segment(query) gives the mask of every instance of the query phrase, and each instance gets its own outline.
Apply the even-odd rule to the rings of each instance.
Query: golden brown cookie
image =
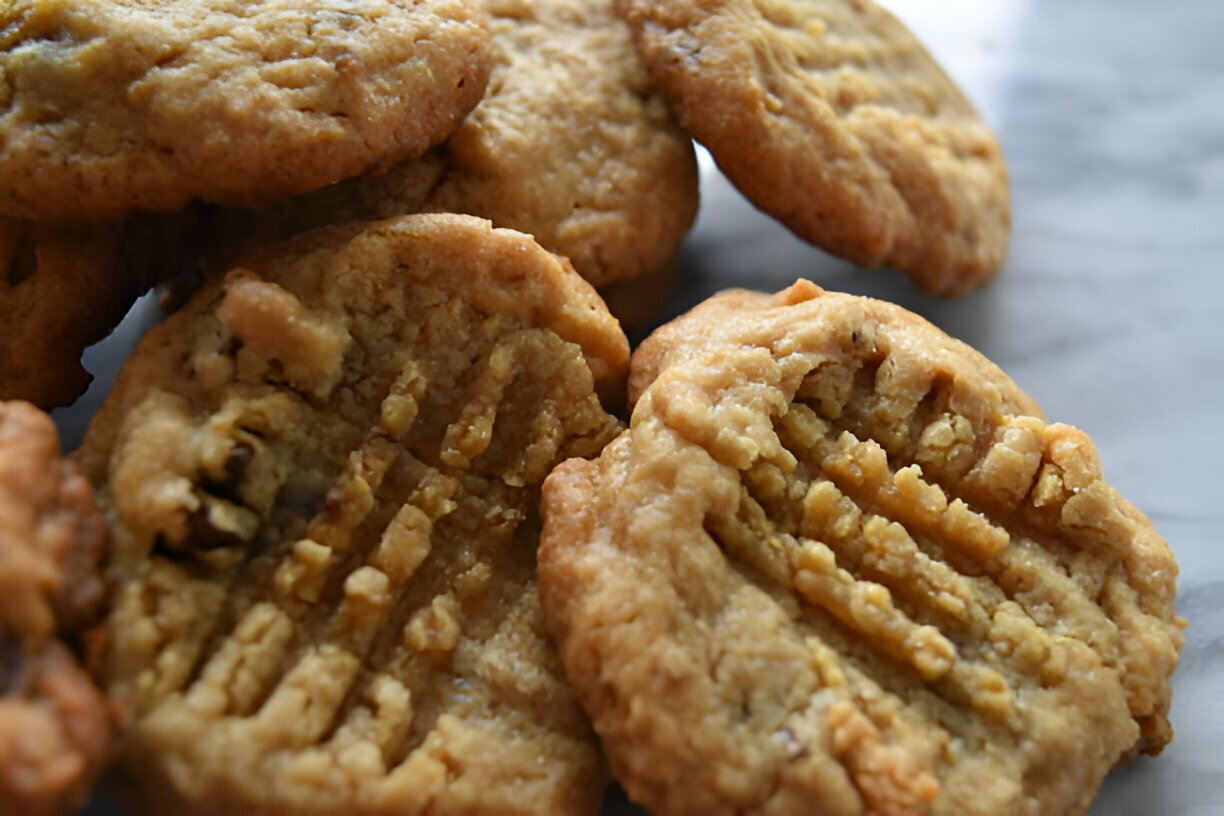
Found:
[[[84,442],[79,456],[115,523],[108,573],[118,587],[101,674],[109,694],[130,711],[122,764],[139,792],[138,813],[594,813],[605,778],[598,749],[543,630],[534,575],[540,483],[561,458],[594,455],[619,427],[597,395],[623,392],[628,343],[588,283],[528,237],[464,215],[424,215],[326,230],[269,250],[203,287],[188,305],[150,332],[126,363]]]
[[[42,222],[0,217],[0,399],[24,399],[46,408],[70,404],[84,391],[92,378],[80,362],[84,348],[108,336],[138,298],[154,286],[190,272],[198,257],[192,245],[199,220],[195,207],[173,214],[139,214],[123,219],[96,223]]]
[[[752,202],[810,242],[862,266],[890,266],[902,270],[926,290],[945,295],[961,295],[992,278],[1006,255],[1010,233],[1010,199],[1005,165],[998,142],[955,85],[909,31],[889,13],[869,0],[618,0],[618,9],[634,28],[639,49],[685,128],[707,147],[725,174]]]
[[[635,50],[628,27],[613,14],[611,0],[483,0],[491,16],[497,64],[491,79],[492,91],[444,145],[449,173],[425,204],[428,210],[472,212],[500,225],[532,233],[543,246],[569,258],[579,273],[598,288],[658,270],[671,257],[696,216],[698,202],[696,161],[690,138],[680,130]]]
[[[0,167],[0,213],[20,218],[94,220],[117,217],[134,210],[174,210],[193,198],[236,205],[264,204],[421,154],[445,137],[480,98],[487,80],[487,25],[475,0],[126,0],[13,0],[0,7]]]
[[[1174,614],[1176,563],[1145,517],[1104,482],[1093,443],[1074,427],[1045,424],[1035,403],[983,356],[895,305],[823,291],[804,280],[774,297],[735,290],[718,295],[650,337],[634,355],[632,425],[594,461],[571,460],[558,467],[544,484],[539,593],[575,691],[594,723],[615,774],[632,797],[657,813],[1082,814],[1110,768],[1139,750],[1157,754],[1169,738],[1170,676],[1179,659],[1182,623]]]
[[[88,483],[71,464],[61,457],[58,437],[51,418],[26,402],[0,402],[0,812],[28,816],[69,815],[81,808],[110,748],[112,724],[107,704],[63,641],[96,621],[104,595],[97,562],[105,541],[105,523]]]
[[[613,15],[609,0],[482,0],[491,18],[494,65],[487,95],[444,145],[423,161],[403,163],[383,175],[353,179],[257,213],[228,213],[221,243],[243,245],[329,224],[422,211],[471,213],[534,236],[541,245],[570,259],[577,271],[598,287],[640,277],[664,266],[693,222],[698,202],[696,162],[690,138],[679,130],[635,50],[627,26]]]

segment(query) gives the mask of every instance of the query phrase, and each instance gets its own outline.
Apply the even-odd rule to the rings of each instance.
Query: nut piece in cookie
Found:
[[[916,316],[888,303],[822,291],[804,280],[774,297],[735,290],[720,294],[658,331],[633,355],[632,426],[592,461],[571,460],[558,467],[544,484],[539,575],[541,599],[575,692],[595,724],[615,775],[633,798],[660,814],[803,813],[874,814],[1083,813],[1109,769],[1139,751],[1157,754],[1169,738],[1170,682],[1184,637],[1174,610],[1176,563],[1149,521],[1105,483],[1093,443],[1076,428],[1043,422],[1038,407],[992,363]]]
[[[63,640],[95,622],[102,610],[103,590],[98,564],[106,536],[105,522],[86,479],[62,455],[52,419],[27,402],[0,402],[0,812],[30,816],[68,816],[82,807],[110,749],[112,723],[106,701],[87,676]]]
[[[6,81],[0,107],[0,213],[23,218],[74,220],[112,219],[136,210],[174,211],[192,199],[247,206],[271,202],[421,154],[446,137],[481,97],[488,77],[487,21],[473,0],[14,0],[0,6],[0,74]]]
[[[664,266],[693,222],[698,205],[697,169],[691,140],[676,124],[635,49],[627,25],[613,14],[610,0],[483,0],[491,18],[493,67],[487,94],[451,137],[422,160],[402,163],[386,173],[355,178],[259,211],[222,213],[221,247],[245,245],[331,224],[425,211],[470,213],[533,236],[544,248],[567,257],[578,272],[596,287],[636,280]]]
[[[526,236],[465,215],[419,215],[316,232],[262,253],[200,289],[189,304],[150,332],[127,361],[78,454],[116,525],[107,574],[118,586],[102,673],[108,693],[132,713],[121,760],[141,796],[138,813],[594,813],[605,778],[598,748],[544,632],[535,585],[539,486],[554,464],[570,456],[594,456],[621,426],[600,404],[623,394],[628,342],[589,284]]]
[[[758,207],[780,220],[800,237],[859,265],[899,268],[925,289],[943,295],[961,295],[989,280],[1004,260],[1010,238],[1010,199],[1006,169],[998,142],[958,89],[909,30],[871,0],[618,0],[618,9],[635,29],[637,46],[686,129],[707,148],[729,179]]]
[[[193,206],[174,214],[139,214],[113,221],[86,223],[31,221],[0,216],[0,399],[24,399],[45,408],[71,404],[86,388],[92,378],[80,363],[83,350],[104,338],[118,325],[135,301],[152,287],[187,273],[193,267],[192,236],[198,225],[197,210]]]

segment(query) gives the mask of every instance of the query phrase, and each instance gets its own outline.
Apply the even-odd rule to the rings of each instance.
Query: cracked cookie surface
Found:
[[[402,163],[383,174],[352,179],[259,211],[223,213],[221,245],[243,244],[340,222],[423,211],[471,213],[532,235],[543,247],[567,257],[581,275],[597,287],[640,278],[658,269],[671,257],[695,218],[698,202],[696,163],[691,141],[678,127],[635,50],[628,27],[612,13],[610,0],[483,0],[490,17],[493,66],[487,95],[440,148],[421,160]]]
[[[961,295],[992,278],[1006,255],[1010,234],[1010,197],[1005,164],[997,139],[919,41],[892,15],[869,0],[618,0],[618,9],[635,29],[638,47],[685,128],[707,147],[728,178],[755,204],[807,240],[858,265],[898,267],[926,290],[945,295]]]
[[[534,576],[540,482],[566,456],[593,456],[620,427],[598,398],[623,392],[627,341],[588,283],[526,236],[464,215],[423,215],[328,230],[273,248],[210,283],[137,346],[78,454],[115,524],[107,570],[118,589],[101,673],[107,691],[131,711],[122,761],[146,812],[343,813],[595,813],[604,778],[598,749],[542,627]]]
[[[616,776],[634,799],[661,814],[808,813],[813,801],[837,814],[1081,813],[1110,768],[1140,751],[1157,754],[1169,739],[1170,680],[1182,645],[1181,621],[1174,616],[1176,563],[1148,520],[1105,483],[1092,441],[1073,427],[1045,423],[1035,403],[983,356],[895,305],[823,291],[804,280],[775,296],[729,290],[657,331],[634,354],[630,389],[635,405],[630,427],[594,461],[566,461],[545,481],[539,571],[542,602],[576,693],[591,716]]]
[[[106,536],[106,525],[87,480],[61,455],[58,436],[50,417],[27,402],[0,402],[0,812],[33,816],[68,816],[82,807],[109,751],[113,724],[106,701],[77,661],[66,641],[97,621],[105,595],[98,562]]]
[[[422,153],[445,137],[480,98],[488,76],[484,14],[470,0],[256,0],[108,0],[12,0],[0,10],[0,210],[21,218],[91,220],[119,217],[133,210],[173,210],[194,198],[243,206],[271,202]]]

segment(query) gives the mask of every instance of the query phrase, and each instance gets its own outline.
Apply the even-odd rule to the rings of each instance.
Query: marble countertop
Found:
[[[1190,622],[1171,715],[1177,737],[1160,758],[1142,758],[1110,774],[1090,816],[1221,816],[1224,812],[1224,550],[1218,544],[1224,520],[1224,434],[1219,430],[1224,402],[1224,117],[1224,3],[1212,0],[1156,4],[1142,0],[895,0],[885,3],[914,28],[1002,137],[1013,184],[1014,234],[1009,259],[996,281],[959,301],[925,295],[895,272],[856,270],[801,242],[746,203],[703,155],[703,206],[697,227],[683,248],[669,310],[675,314],[728,285],[777,290],[804,276],[829,289],[886,298],[919,313],[991,357],[1042,405],[1049,419],[1077,425],[1095,438],[1109,481],[1152,519],[1180,562],[1179,610]],[[70,414],[61,416],[69,441],[104,384]],[[130,320],[115,342],[121,349],[141,327]],[[634,812],[622,803],[609,806],[616,813]]]

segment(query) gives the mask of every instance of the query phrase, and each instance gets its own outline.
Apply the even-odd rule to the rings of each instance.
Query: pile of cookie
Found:
[[[598,813],[611,778],[652,813],[1082,813],[1111,767],[1169,742],[1170,681],[1182,642],[1172,553],[1147,520],[1106,483],[1089,437],[1054,423],[993,363],[902,308],[797,282],[776,296],[728,290],[655,331],[631,353],[621,322],[650,320],[672,257],[698,212],[697,139],[749,200],[813,243],[863,266],[893,266],[930,291],[954,297],[988,281],[1005,258],[1010,230],[1007,175],[996,139],[911,33],[870,0],[14,0],[0,9],[0,392],[0,657],[0,811],[27,814],[75,813],[98,784],[129,813],[218,814]],[[139,342],[77,451],[63,457],[45,408],[73,401],[89,381],[79,356],[152,286],[168,286],[172,313]]]

